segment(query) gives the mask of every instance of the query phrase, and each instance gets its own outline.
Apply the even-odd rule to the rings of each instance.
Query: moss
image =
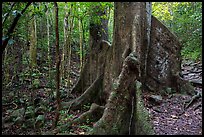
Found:
[[[111,95],[113,98],[117,97],[117,94],[114,90],[112,93],[111,91]]]
[[[140,83],[138,87],[138,83],[137,85],[137,100],[136,104],[137,102],[136,106],[137,104],[136,109],[137,107],[136,112],[136,134],[139,135],[153,135],[154,133],[153,127],[151,123],[149,114],[145,107],[144,106],[143,102],[141,98],[141,85]]]
[[[194,87],[190,84],[192,83],[187,82],[183,84],[181,84],[180,89],[181,94],[185,94],[194,95],[195,94],[194,89]]]
[[[177,92],[176,91],[176,90],[172,88],[168,87],[164,87],[161,91],[160,89],[160,94],[165,96],[166,95],[171,95]]]
[[[119,133],[120,130],[117,124],[114,124],[112,128],[113,133]]]

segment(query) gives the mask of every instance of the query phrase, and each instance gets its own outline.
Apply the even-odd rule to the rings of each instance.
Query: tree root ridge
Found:
[[[68,123],[68,127],[73,125],[74,124],[79,124],[83,123],[88,122],[87,119],[88,119],[93,122],[99,120],[102,115],[104,110],[104,106],[99,106],[98,104],[92,103],[92,104],[89,110],[85,112],[78,117],[74,119],[73,120],[72,122]]]
[[[137,59],[135,55],[133,54],[129,54],[124,61],[122,70],[115,83],[113,83],[117,86],[113,87],[113,88],[106,105],[105,108],[103,115],[100,119],[100,120],[96,122],[90,134],[95,135],[101,134],[103,135],[110,134],[114,135],[115,134],[128,134],[130,133],[129,128],[130,123],[129,122],[133,123],[136,121],[130,121],[130,117],[131,117],[133,111],[136,111],[134,110],[130,110],[132,109],[131,105],[133,104],[132,99],[132,95],[131,91],[136,91],[132,89],[135,86],[131,86],[135,84],[136,77],[139,76],[139,64]]]
[[[92,103],[96,100],[98,99],[100,94],[98,93],[102,92],[98,90],[98,87],[100,87],[102,83],[103,78],[103,74],[99,76],[86,91],[79,97],[75,99],[68,102],[64,102],[60,103],[63,105],[61,105],[63,109],[69,108],[73,110],[79,109],[84,105],[88,103]]]

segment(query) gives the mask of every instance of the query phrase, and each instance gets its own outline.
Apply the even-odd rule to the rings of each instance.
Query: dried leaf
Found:
[[[179,116],[173,115],[171,115],[171,117],[177,119],[178,117]]]

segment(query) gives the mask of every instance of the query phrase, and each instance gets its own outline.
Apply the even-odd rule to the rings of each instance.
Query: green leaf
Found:
[[[34,79],[33,84],[34,87],[38,88],[40,84],[40,83],[39,79]]]
[[[9,45],[12,45],[16,42],[12,39],[10,39],[8,42]]]
[[[16,17],[18,14],[21,14],[21,12],[17,10],[13,10],[15,11],[12,11],[12,15]]]
[[[40,121],[44,121],[45,120],[45,116],[43,115],[38,115],[37,119],[36,117],[36,122]]]
[[[37,74],[35,73],[33,73],[32,76],[37,76]]]
[[[23,120],[23,118],[22,117],[18,117],[14,120],[14,124],[21,124]]]
[[[3,36],[2,38],[2,42],[3,41],[9,37],[7,36]]]

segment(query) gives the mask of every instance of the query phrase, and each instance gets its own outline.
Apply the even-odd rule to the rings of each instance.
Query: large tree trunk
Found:
[[[146,3],[115,3],[114,28],[114,35],[112,48],[109,52],[108,60],[105,65],[104,85],[103,89],[105,94],[109,96],[109,98],[105,107],[104,113],[101,119],[95,124],[92,134],[135,134],[134,124],[136,123],[135,118],[134,120],[136,108],[135,109],[136,104],[135,95],[135,80],[140,79],[141,71],[141,67],[145,56],[144,55],[143,46],[147,45],[145,40],[147,39],[146,26],[147,26],[146,7]]]
[[[149,47],[148,58],[147,56],[146,74],[145,81],[144,85],[151,91],[159,93],[164,93],[167,88],[171,88],[171,89],[176,91],[177,92],[182,92],[190,94],[194,94],[194,90],[193,86],[190,85],[190,83],[182,79],[179,74],[181,71],[181,56],[180,54],[181,50],[181,46],[179,42],[177,37],[172,33],[159,21],[154,17],[152,15],[151,36],[151,46]]]
[[[108,39],[108,28],[107,19],[101,19],[101,23],[99,24],[95,23],[93,19],[91,19],[90,24],[90,54],[88,55],[86,63],[83,66],[83,68],[81,72],[80,77],[77,83],[74,87],[71,92],[74,92],[83,93],[99,76],[104,72],[100,69],[102,69],[104,64],[105,59],[107,50],[110,45],[107,41]],[[95,8],[100,9],[97,14],[99,17],[106,15],[106,13],[102,8],[101,10],[99,5],[93,8]],[[94,13],[92,15],[96,14],[97,13]]]
[[[94,65],[96,65],[93,70],[88,66],[92,65],[90,60],[87,61],[81,74],[79,81],[85,78],[91,78],[88,74],[96,78],[99,76],[103,76],[102,81],[102,85],[98,86],[98,90],[94,84],[95,82],[89,79],[85,79],[90,83],[85,86],[92,85],[82,95],[73,102],[68,102],[67,106],[73,103],[76,109],[80,104],[76,104],[77,100],[87,100],[85,94],[88,93],[97,95],[96,93],[100,91],[106,105],[104,111],[103,115],[94,125],[93,130],[89,133],[92,134],[152,134],[151,127],[147,129],[144,125],[148,124],[147,119],[141,119],[143,114],[141,107],[138,107],[142,100],[139,94],[139,90],[135,88],[136,84],[136,81],[140,81],[142,85],[141,92],[145,90],[152,89],[155,93],[167,87],[178,89],[182,86],[183,81],[178,74],[180,71],[180,46],[175,36],[162,24],[153,17],[151,15],[151,3],[147,2],[137,2],[133,3],[125,2],[120,3],[116,1],[115,5],[114,18],[114,34],[112,47],[106,41],[98,42],[99,45],[95,48],[101,49],[92,52],[91,56],[94,60]],[[74,88],[83,91],[79,84]],[[96,62],[99,58],[100,62]],[[100,46],[105,45],[107,46]]]

